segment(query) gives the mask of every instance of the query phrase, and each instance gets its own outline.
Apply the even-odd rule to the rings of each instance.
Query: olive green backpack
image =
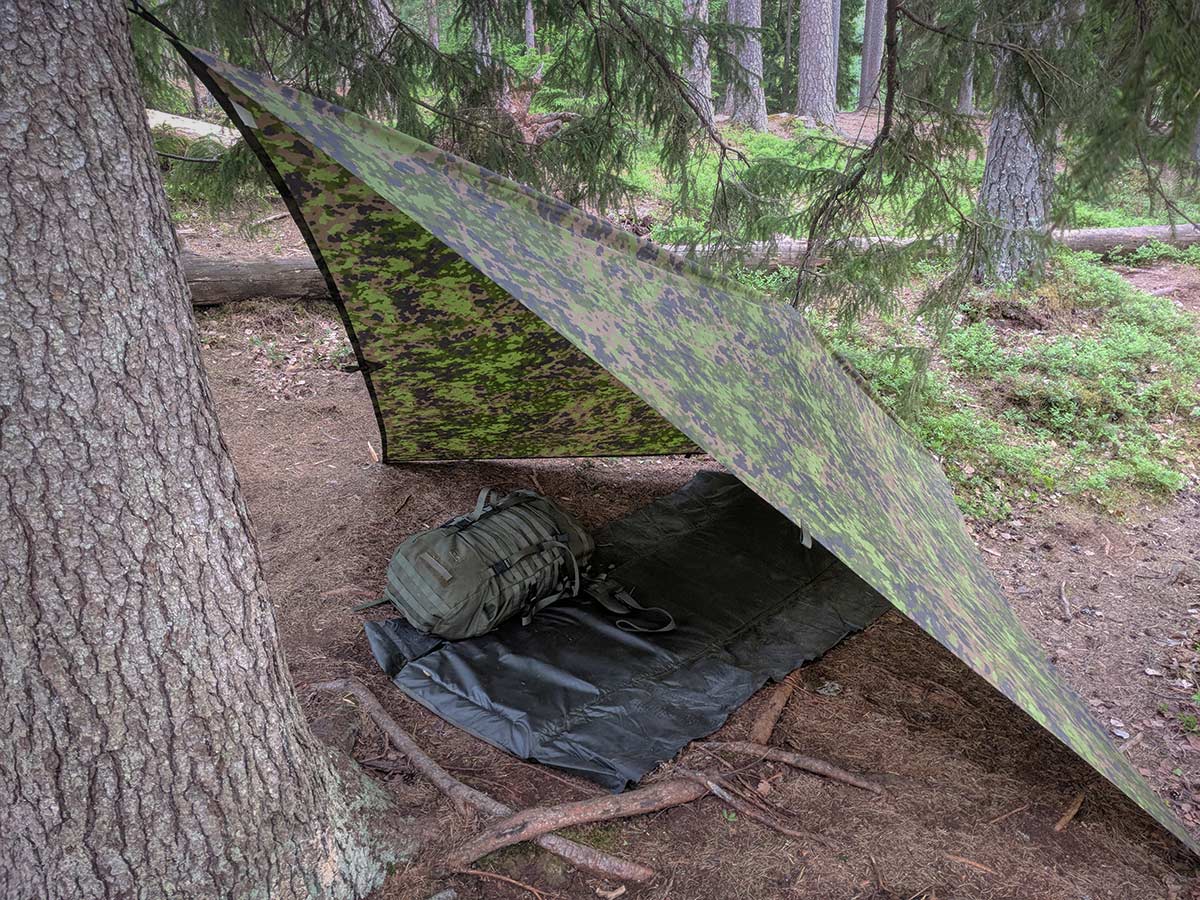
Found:
[[[389,565],[384,597],[375,603],[391,602],[415,629],[452,640],[482,635],[518,613],[526,625],[535,613],[557,601],[578,596],[582,590],[608,610],[623,615],[644,611],[624,590],[602,578],[589,578],[586,573],[595,546],[592,538],[574,517],[544,496],[522,489],[495,500],[495,491],[487,487],[480,492],[474,511],[406,539],[397,549]],[[648,611],[659,615],[659,625],[648,627],[626,618],[616,623],[625,630],[650,631],[669,630],[675,626],[669,615],[659,609]]]

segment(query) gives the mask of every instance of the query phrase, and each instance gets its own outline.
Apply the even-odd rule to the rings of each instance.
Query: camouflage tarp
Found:
[[[849,567],[1193,849],[1198,846],[1167,806],[1141,778],[1023,629],[976,551],[939,465],[856,385],[792,307],[773,303],[596,218],[386,127],[199,51],[178,48],[220,100],[273,176],[332,284],[376,401],[392,460],[415,457],[514,456],[675,451],[696,443],[845,562]]]

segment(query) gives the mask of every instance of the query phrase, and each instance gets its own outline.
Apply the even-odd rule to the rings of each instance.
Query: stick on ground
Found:
[[[308,685],[311,689],[352,695],[358,700],[364,710],[386,734],[393,744],[417,770],[451,798],[457,808],[463,811],[472,806],[492,816],[510,816],[512,809],[489,796],[459,781],[419,748],[415,742],[383,708],[373,693],[357,678],[345,678]],[[562,858],[576,867],[609,878],[640,883],[654,879],[656,872],[648,867],[587,847],[553,834],[543,834],[534,839],[538,845]]]
[[[880,786],[861,776],[854,774],[828,762],[800,754],[747,741],[730,741],[726,742],[701,742],[694,745],[714,752],[726,751],[781,763],[878,794],[885,793]]]
[[[750,742],[764,745],[768,744],[780,717],[793,694],[797,681],[798,673],[794,671],[784,678],[772,691],[766,703],[753,723],[750,733]]]
[[[741,814],[786,836],[806,840],[812,840],[827,845],[827,839],[811,832],[801,831],[784,826],[748,802],[736,796],[717,777],[705,772],[693,772],[686,770],[679,770],[715,796]]]
[[[1084,792],[1079,792],[1074,797],[1063,814],[1053,827],[1054,832],[1062,832],[1074,818],[1079,811],[1084,801]]]
[[[645,814],[686,803],[704,796],[709,791],[705,785],[689,777],[664,781],[617,795],[608,795],[544,807],[534,807],[523,810],[491,824],[468,843],[446,859],[447,866],[452,869],[462,869],[481,857],[504,847],[530,840],[535,840],[540,836],[566,827]]]

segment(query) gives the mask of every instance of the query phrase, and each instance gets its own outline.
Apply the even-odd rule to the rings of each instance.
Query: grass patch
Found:
[[[1182,465],[1200,444],[1200,341],[1195,320],[1166,299],[1139,292],[1089,254],[1058,253],[1047,281],[1034,291],[1010,290],[1003,299],[1043,312],[1052,308],[1072,331],[1008,329],[974,317],[987,298],[979,297],[964,312],[963,323],[944,339],[925,378],[918,385],[911,355],[896,350],[920,344],[910,326],[884,322],[867,329],[832,329],[818,317],[813,318],[839,352],[861,371],[883,403],[903,418],[916,437],[943,461],[964,513],[988,522],[1005,518],[1017,500],[1031,501],[1050,493],[1082,497],[1114,509],[1181,490],[1187,482]],[[916,408],[906,413],[904,398],[916,398]]]

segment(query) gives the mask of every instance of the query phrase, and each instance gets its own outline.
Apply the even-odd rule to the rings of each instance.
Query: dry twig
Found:
[[[492,816],[510,816],[512,809],[489,796],[457,780],[439,764],[421,750],[415,742],[383,708],[373,693],[360,680],[351,677],[308,685],[311,689],[352,695],[358,700],[364,710],[386,734],[396,748],[406,757],[416,770],[427,778],[453,801],[457,809],[463,812],[472,807]],[[656,873],[648,867],[576,843],[556,835],[544,834],[534,839],[538,845],[562,858],[578,868],[612,879],[645,883],[654,878]]]
[[[806,840],[815,840],[824,844],[827,839],[809,832],[792,829],[779,823],[755,806],[734,794],[716,777],[709,773],[679,769],[680,772],[702,786],[737,812],[786,836]]]
[[[528,884],[498,873],[475,869],[464,869],[461,873],[480,877],[496,879],[520,888],[530,893],[540,900],[545,896],[544,893]]]
[[[981,871],[995,875],[1000,875],[997,871],[983,864],[967,858],[951,854],[945,854],[945,859],[960,863]]]
[[[867,779],[822,760],[796,753],[745,741],[729,741],[727,742],[701,742],[694,745],[706,750],[715,751],[725,750],[743,755],[756,756],[762,759],[778,762],[878,794],[885,793],[881,787]]]

